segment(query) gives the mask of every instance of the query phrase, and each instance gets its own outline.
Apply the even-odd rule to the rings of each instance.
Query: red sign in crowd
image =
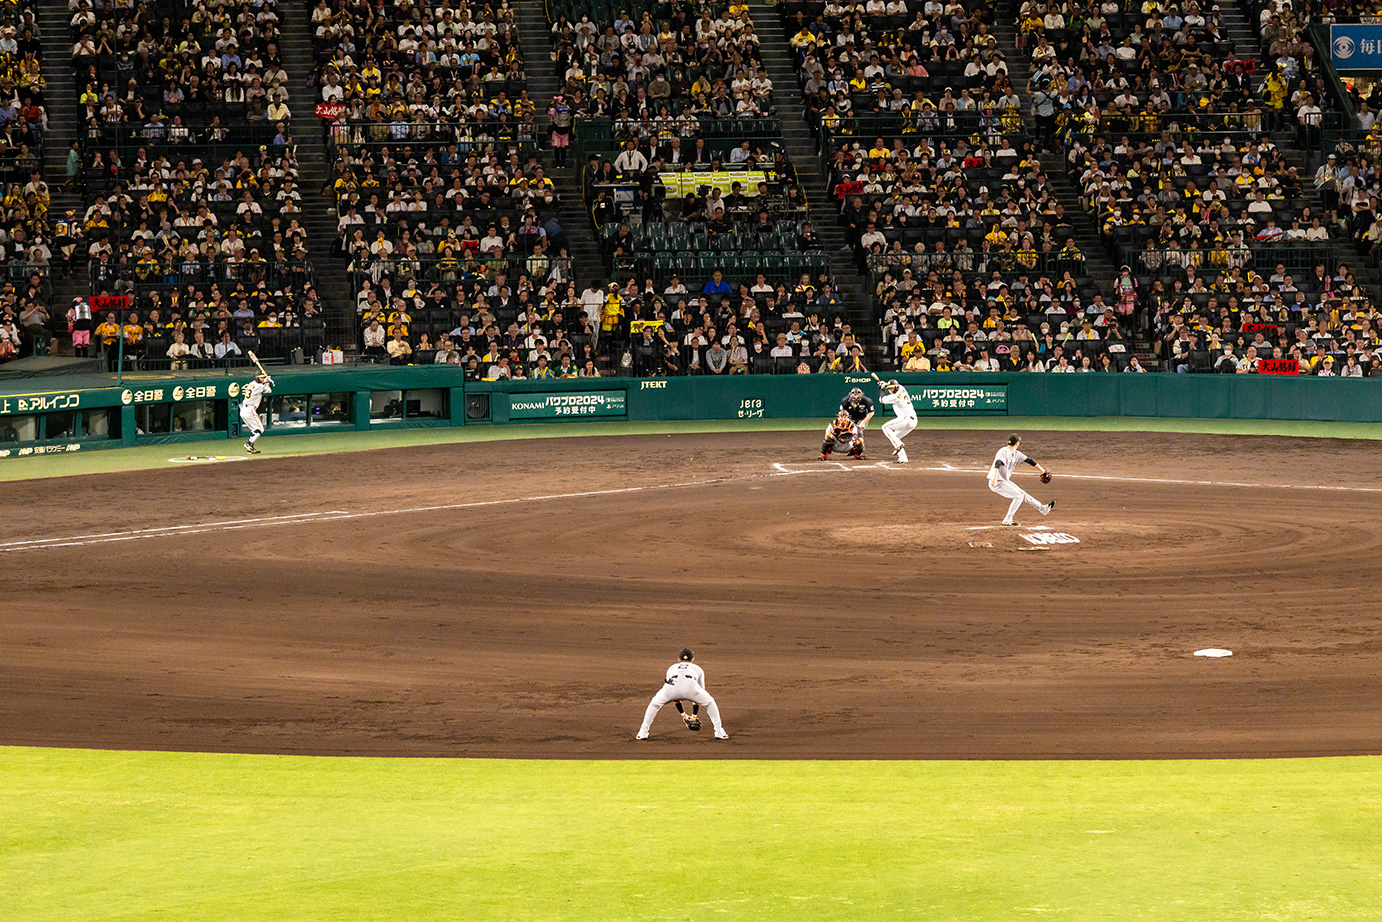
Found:
[[[1261,374],[1286,375],[1297,375],[1299,371],[1299,362],[1295,359],[1263,359],[1258,362],[1257,370]]]
[[[93,314],[100,312],[125,310],[129,303],[129,296],[92,296],[88,301]]]
[[[315,113],[317,117],[324,119],[335,119],[345,112],[348,107],[342,103],[318,103],[315,107]]]
[[[1278,328],[1276,324],[1268,323],[1246,322],[1242,324],[1242,328],[1245,333],[1254,334],[1261,332],[1265,334],[1272,334],[1276,333]]]

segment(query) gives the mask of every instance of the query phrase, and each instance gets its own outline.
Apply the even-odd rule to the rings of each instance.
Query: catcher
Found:
[[[842,409],[839,414],[827,427],[821,448],[821,460],[828,460],[836,445],[849,448],[850,457],[856,459],[864,459],[863,426],[851,419],[848,413]]]

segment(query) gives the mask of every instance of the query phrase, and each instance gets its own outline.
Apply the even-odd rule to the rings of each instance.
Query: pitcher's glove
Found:
[[[701,722],[699,717],[694,715],[689,715],[683,714],[683,719],[688,729],[692,731],[699,731],[701,728]]]
[[[1052,479],[1052,475],[1050,471],[1044,471],[1040,476],[1040,481],[1044,484],[1049,484]]]

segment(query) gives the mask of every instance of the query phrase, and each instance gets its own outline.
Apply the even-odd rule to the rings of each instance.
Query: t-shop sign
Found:
[[[590,393],[530,394],[512,394],[510,412],[510,419],[571,418],[626,415],[626,395],[622,390]]]
[[[1299,362],[1295,359],[1263,359],[1258,361],[1258,370],[1259,374],[1280,375],[1299,375]]]

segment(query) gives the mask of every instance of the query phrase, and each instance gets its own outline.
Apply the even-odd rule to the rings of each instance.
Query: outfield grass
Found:
[[[1375,920],[1382,916],[1382,759],[1160,762],[629,762],[343,759],[0,748],[0,890],[5,922],[106,919],[253,920],[524,920],[841,919],[1010,920],[1052,914],[1064,920]]]

